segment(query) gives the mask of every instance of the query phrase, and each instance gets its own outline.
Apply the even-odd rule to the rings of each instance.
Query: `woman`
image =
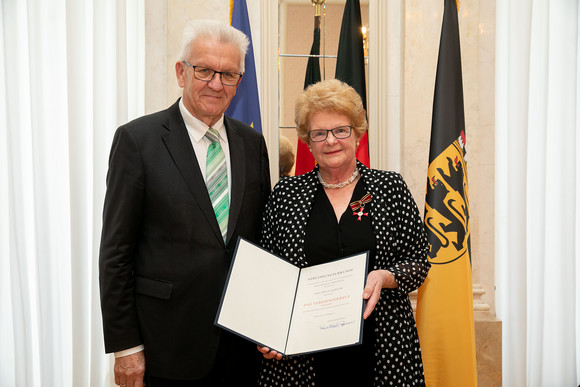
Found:
[[[308,87],[297,99],[295,114],[298,136],[308,144],[318,164],[313,171],[306,174],[281,180],[274,189],[266,208],[262,238],[263,247],[301,267],[309,266],[370,250],[369,273],[362,297],[367,300],[363,316],[365,320],[362,345],[283,359],[280,353],[258,346],[264,357],[260,378],[260,385],[369,386],[373,385],[424,386],[423,368],[417,332],[408,293],[418,288],[425,279],[430,266],[426,258],[428,247],[422,222],[416,205],[402,177],[397,173],[368,169],[355,159],[355,150],[367,127],[366,114],[359,96],[353,88],[337,80],[327,80]]]

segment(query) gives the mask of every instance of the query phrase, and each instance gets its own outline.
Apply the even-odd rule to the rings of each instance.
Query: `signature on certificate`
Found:
[[[343,321],[335,323],[331,323],[320,327],[321,330],[325,330],[330,329],[342,327],[348,325],[350,325],[354,323],[354,320],[350,321]]]

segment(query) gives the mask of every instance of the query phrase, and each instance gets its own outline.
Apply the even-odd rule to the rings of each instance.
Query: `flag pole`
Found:
[[[322,18],[322,8],[325,4],[325,0],[311,0],[314,7],[315,7],[314,20],[314,29],[319,31],[321,30]],[[325,67],[326,59],[324,53],[322,59],[323,74],[325,74]]]
[[[315,8],[315,18],[318,17],[318,22],[320,22],[321,10],[323,3],[324,5],[325,0],[311,0]],[[317,25],[320,26],[320,24]]]

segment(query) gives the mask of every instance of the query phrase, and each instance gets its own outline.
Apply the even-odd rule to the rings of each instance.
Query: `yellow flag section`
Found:
[[[427,387],[477,387],[477,369],[476,365],[470,246],[470,236],[467,167],[465,159],[466,147],[461,60],[456,0],[444,0],[445,4],[435,84],[431,137],[424,220],[430,246],[428,257],[431,267],[427,277],[418,292],[416,320]]]
[[[417,307],[417,324],[422,354],[426,383],[427,387],[460,386],[464,387],[477,386],[477,373],[475,351],[472,287],[472,281],[469,244],[469,227],[466,166],[460,137],[430,164],[428,172],[428,182],[425,221],[431,247],[428,259],[432,265],[424,284],[419,289]],[[458,190],[454,183],[459,177],[463,188]]]

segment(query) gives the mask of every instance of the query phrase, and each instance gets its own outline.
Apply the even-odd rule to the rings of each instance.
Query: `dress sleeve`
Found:
[[[394,218],[396,226],[396,257],[394,266],[392,270],[399,286],[399,289],[406,293],[416,290],[424,281],[430,268],[430,264],[427,259],[427,255],[429,247],[425,230],[424,224],[421,218],[415,201],[402,177],[397,173],[397,181],[395,185],[393,194],[396,199],[394,206]]]
[[[280,182],[278,182],[270,195],[265,208],[263,215],[260,243],[263,248],[275,254],[278,253],[276,250],[277,243],[276,242],[279,218],[279,207],[282,196],[280,193],[281,189],[280,186]]]

